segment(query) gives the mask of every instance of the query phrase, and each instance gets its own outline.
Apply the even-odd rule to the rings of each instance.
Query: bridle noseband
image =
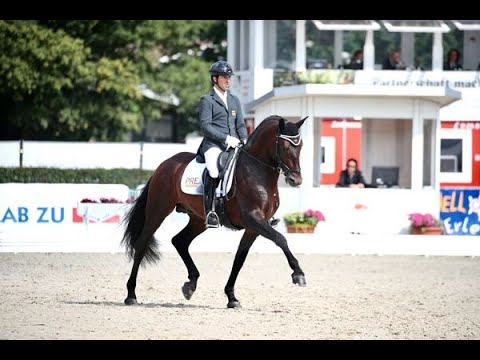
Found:
[[[240,149],[249,156],[257,161],[270,168],[287,177],[290,173],[301,173],[300,168],[290,169],[282,160],[280,156],[279,145],[279,139],[283,139],[289,141],[292,145],[296,147],[300,145],[302,139],[300,133],[296,135],[290,135],[280,134],[280,130],[278,127],[277,131],[276,142],[275,148],[276,146],[276,151],[275,156],[276,166],[271,166],[273,165],[268,164],[252,155],[248,152],[241,146]]]

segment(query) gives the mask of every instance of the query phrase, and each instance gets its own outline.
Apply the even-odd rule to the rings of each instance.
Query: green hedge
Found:
[[[131,188],[135,188],[141,184],[145,184],[153,173],[153,170],[125,169],[105,169],[101,168],[91,169],[70,169],[48,168],[8,168],[0,167],[0,183],[88,183],[111,184],[124,184]]]

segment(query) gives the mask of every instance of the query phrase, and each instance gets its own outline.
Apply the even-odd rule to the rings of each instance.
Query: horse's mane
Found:
[[[293,136],[298,134],[298,130],[295,124],[290,122],[284,118],[280,116],[276,115],[271,115],[263,120],[259,125],[252,133],[248,138],[248,142],[256,142],[258,137],[268,128],[274,126],[278,127],[280,120],[283,119],[285,123],[284,130],[283,128],[282,134],[289,135]]]

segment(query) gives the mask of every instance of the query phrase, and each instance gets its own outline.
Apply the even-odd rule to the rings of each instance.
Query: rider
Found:
[[[217,159],[221,152],[229,148],[234,148],[242,142],[245,143],[248,136],[241,106],[239,99],[228,91],[230,87],[231,76],[234,75],[232,67],[225,61],[218,61],[211,65],[209,72],[213,88],[210,92],[202,97],[200,101],[199,110],[200,126],[203,132],[204,137],[198,151],[198,155],[205,160],[208,173],[204,182],[204,208],[206,216],[206,227],[219,227],[219,217],[213,209],[213,205],[215,194],[215,190],[218,184],[219,171],[217,165]]]

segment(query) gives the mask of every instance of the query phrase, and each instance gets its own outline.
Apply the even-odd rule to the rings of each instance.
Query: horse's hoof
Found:
[[[227,308],[241,308],[240,302],[238,301],[231,301],[227,304]]]
[[[183,286],[182,287],[182,292],[185,298],[185,299],[190,300],[195,290],[193,289],[192,288],[189,282],[185,282]]]
[[[126,306],[127,305],[132,305],[137,304],[137,299],[135,298],[131,298],[127,297],[124,302]]]
[[[306,286],[306,282],[305,277],[304,275],[292,275],[292,279],[293,283],[302,287]]]

